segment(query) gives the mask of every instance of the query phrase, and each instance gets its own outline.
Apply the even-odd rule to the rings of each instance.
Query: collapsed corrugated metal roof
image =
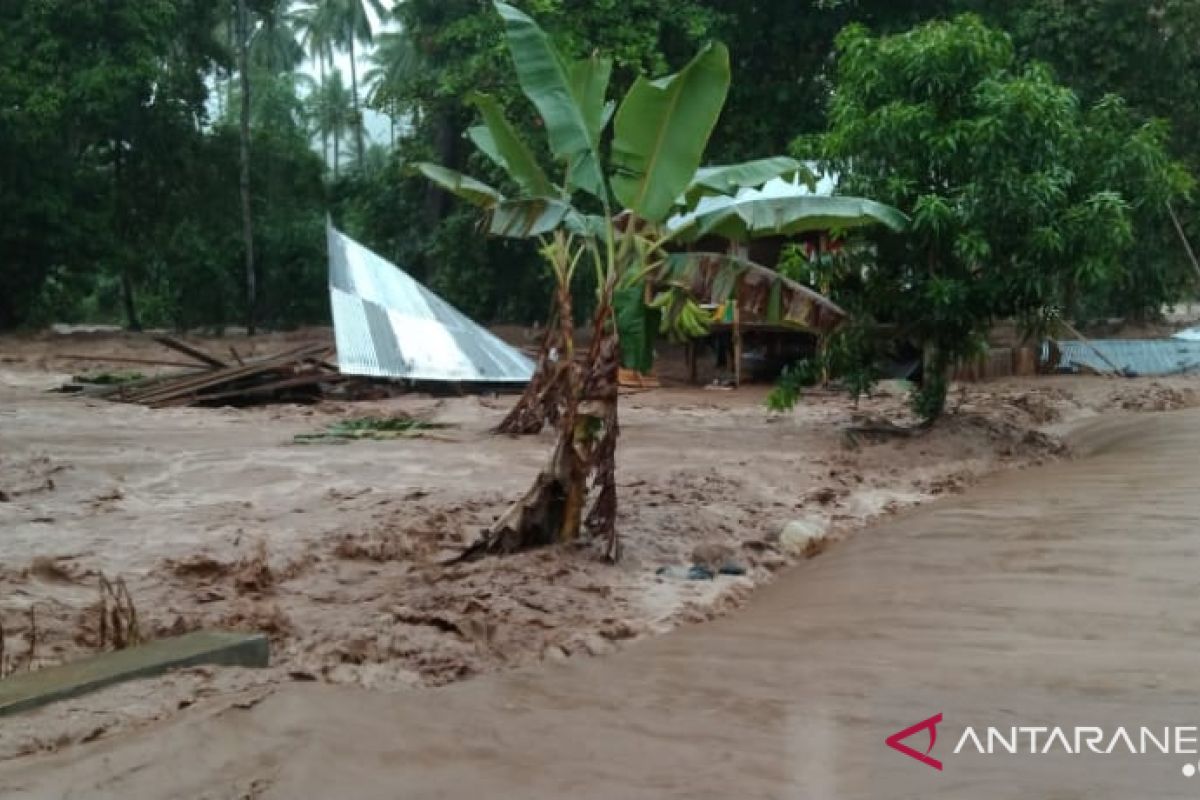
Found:
[[[327,230],[329,266],[329,285],[339,370],[347,374],[415,380],[509,383],[527,383],[534,370],[532,361],[474,322],[391,263],[330,226]]]
[[[1058,341],[1059,358],[1057,364],[1049,363],[1050,367],[1060,371],[1073,372],[1084,370],[1107,374],[1117,370],[1128,376],[1159,376],[1200,371],[1200,342],[1180,339],[1153,339],[1149,340],[1122,340]],[[1052,349],[1050,343],[1044,343],[1042,350],[1042,359],[1046,364],[1052,360]]]

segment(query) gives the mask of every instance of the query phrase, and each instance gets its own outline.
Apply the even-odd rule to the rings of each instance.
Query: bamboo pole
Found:
[[[1090,349],[1106,364],[1110,367],[1113,376],[1122,376],[1124,371],[1110,360],[1080,332],[1064,320],[1059,320],[1060,324],[1070,333],[1083,343]]]
[[[1167,207],[1175,228],[1180,238],[1186,252],[1199,279],[1200,277],[1200,263],[1188,239],[1180,221],[1171,203],[1168,202]]]

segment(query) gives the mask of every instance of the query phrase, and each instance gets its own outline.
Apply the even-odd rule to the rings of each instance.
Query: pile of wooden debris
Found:
[[[268,357],[244,360],[231,348],[235,363],[228,362],[169,336],[154,336],[157,342],[189,357],[196,363],[193,369],[142,379],[97,386],[70,386],[65,388],[117,401],[136,403],[155,408],[189,406],[246,405],[275,402],[316,402],[328,387],[348,379],[326,360],[332,350],[328,345],[310,344]],[[111,358],[104,361],[135,361],[131,359]],[[137,359],[137,363],[156,363],[149,360]]]

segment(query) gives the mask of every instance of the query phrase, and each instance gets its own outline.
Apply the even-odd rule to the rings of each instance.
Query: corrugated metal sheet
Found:
[[[1156,339],[1152,340],[1093,340],[1087,343],[1078,341],[1057,341],[1061,355],[1057,365],[1049,365],[1061,371],[1074,372],[1084,369],[1102,373],[1111,373],[1114,366],[1127,375],[1154,376],[1200,372],[1200,342],[1177,339]],[[1045,342],[1042,349],[1042,361],[1049,364],[1052,351],[1050,344]]]
[[[535,367],[531,360],[464,315],[395,266],[330,226],[327,231],[329,264],[329,286],[339,369],[346,374],[417,380],[504,383],[523,383],[529,380]]]

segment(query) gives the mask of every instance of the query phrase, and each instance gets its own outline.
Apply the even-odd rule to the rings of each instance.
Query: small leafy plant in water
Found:
[[[766,401],[769,410],[776,412],[790,411],[794,407],[803,393],[803,389],[814,386],[820,380],[821,370],[820,363],[814,359],[803,359],[783,368],[775,386],[768,395]]]
[[[118,371],[112,372],[87,373],[73,376],[73,380],[78,383],[86,383],[98,385],[116,385],[135,382],[143,380],[145,377],[142,373],[133,371]]]
[[[854,400],[856,407],[860,397],[869,395],[880,376],[876,363],[878,345],[873,341],[869,320],[856,320],[829,336],[818,354],[785,367],[766,401],[769,409],[774,412],[790,411],[801,397],[802,389],[829,381],[836,381]]]
[[[422,435],[424,431],[448,428],[452,426],[405,416],[395,417],[361,417],[342,420],[330,425],[323,431],[316,433],[294,435],[294,442],[302,444],[325,443],[344,443],[357,439],[391,439]]]

